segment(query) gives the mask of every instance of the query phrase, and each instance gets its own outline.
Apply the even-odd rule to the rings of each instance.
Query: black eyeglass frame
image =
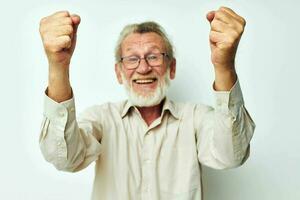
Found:
[[[121,57],[120,61],[119,62],[123,64],[127,69],[135,69],[139,67],[137,66],[139,66],[142,59],[144,59],[146,61],[147,65],[151,66],[152,67],[157,67],[164,63],[164,58],[168,58],[169,57],[167,53],[150,53],[144,56],[145,57],[131,56]],[[147,59],[149,55],[150,56],[152,55],[161,55],[163,56],[163,60],[162,60],[163,62],[159,65],[154,66],[150,64],[149,63]],[[130,67],[128,68],[123,62],[124,59],[129,58],[131,57],[135,57],[139,59],[138,60],[137,63],[135,67]]]

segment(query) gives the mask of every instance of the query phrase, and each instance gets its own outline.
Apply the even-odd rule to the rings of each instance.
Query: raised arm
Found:
[[[245,26],[245,20],[229,8],[221,7],[219,10],[208,12],[207,18],[210,23],[211,27],[209,38],[211,50],[211,60],[214,66],[215,74],[214,91],[215,89],[215,107],[210,107],[199,105],[195,110],[195,122],[198,153],[198,158],[201,163],[210,167],[218,169],[232,168],[239,166],[245,162],[249,155],[250,145],[250,141],[254,133],[255,125],[245,107],[242,93],[235,69],[234,61],[237,48]]]
[[[44,97],[44,117],[41,129],[40,140],[40,148],[46,160],[54,165],[57,169],[72,172],[80,170],[84,168],[93,161],[98,159],[101,152],[101,146],[100,142],[102,135],[102,129],[101,120],[99,116],[100,110],[95,113],[95,109],[87,109],[77,120],[76,116],[74,99],[69,79],[69,70],[71,58],[75,48],[77,29],[81,18],[77,15],[71,15],[66,11],[60,11],[42,19],[40,23],[40,31],[44,47],[49,63],[49,79],[48,88]]]
[[[69,78],[69,68],[71,60],[72,55],[74,51],[76,44],[76,39],[77,29],[80,22],[80,17],[77,15],[70,15],[68,11],[60,11],[48,16],[43,18],[40,22],[40,33],[48,60],[49,66],[49,74],[47,95],[51,98],[57,102],[61,102],[69,99],[72,97],[72,93]]]

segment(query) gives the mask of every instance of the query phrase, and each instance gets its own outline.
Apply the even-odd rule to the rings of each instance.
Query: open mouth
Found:
[[[134,79],[133,82],[139,84],[150,84],[155,82],[156,80],[157,82],[157,78],[148,78],[146,79]]]

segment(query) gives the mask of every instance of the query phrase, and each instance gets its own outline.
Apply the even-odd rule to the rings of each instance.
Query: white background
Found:
[[[42,17],[59,10],[68,10],[81,16],[82,20],[78,33],[78,44],[72,61],[71,77],[78,113],[90,105],[119,100],[126,98],[123,87],[119,86],[114,75],[113,49],[121,28],[128,23],[155,20],[165,28],[176,48],[177,66],[177,73],[170,89],[171,98],[180,101],[202,102],[209,104],[214,104],[211,89],[213,78],[213,70],[210,60],[210,50],[208,44],[209,25],[205,17],[207,12],[222,5],[230,6],[248,21],[237,55],[237,69],[246,105],[257,125],[254,137],[251,144],[251,155],[245,165],[237,169],[221,171],[204,168],[204,192],[205,200],[300,200],[300,126],[299,63],[299,49],[300,43],[299,12],[300,4],[298,0],[276,1],[272,0],[232,1],[190,0],[178,1],[166,0],[162,1],[114,0],[109,1],[97,0],[82,1],[52,0],[1,1],[0,8],[0,89],[1,95],[0,102],[0,200],[87,200],[90,196],[93,179],[93,164],[83,171],[74,174],[58,171],[44,160],[39,149],[38,139],[43,109],[43,93],[47,85],[47,63],[38,31],[39,21]]]

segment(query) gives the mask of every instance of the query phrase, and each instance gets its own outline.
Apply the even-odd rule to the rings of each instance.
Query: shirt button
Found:
[[[144,189],[145,192],[149,192],[149,187],[147,186],[145,186]]]
[[[75,108],[73,107],[69,110],[72,112],[76,111],[75,110]]]
[[[217,100],[217,105],[220,106],[222,105],[222,101],[221,100]]]
[[[65,113],[64,111],[60,111],[59,114],[61,117],[64,117]]]
[[[151,162],[151,161],[152,160],[148,159],[144,161],[148,164],[152,163]]]

